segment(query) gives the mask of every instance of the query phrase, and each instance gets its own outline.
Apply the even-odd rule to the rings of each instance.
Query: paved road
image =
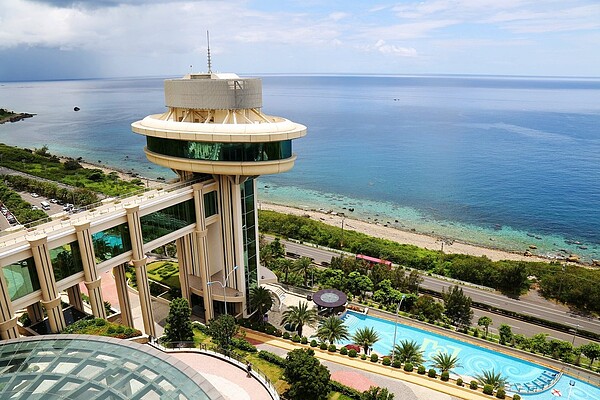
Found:
[[[503,309],[533,316],[547,320],[561,323],[572,327],[598,333],[600,332],[600,320],[575,315],[569,312],[568,308],[554,303],[534,295],[525,296],[518,300],[510,298],[498,292],[462,285],[463,291],[475,301],[498,307]],[[316,263],[330,262],[332,257],[340,255],[330,250],[303,245],[285,240],[281,240],[286,249],[286,251],[313,258]],[[450,287],[456,283],[428,276],[423,276],[424,280],[421,287],[439,292]],[[494,315],[494,320],[500,320],[500,316]],[[535,333],[541,331],[540,326]]]

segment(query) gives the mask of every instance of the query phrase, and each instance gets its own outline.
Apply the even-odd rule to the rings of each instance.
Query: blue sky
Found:
[[[451,74],[533,75],[540,76],[600,76],[600,0],[429,0],[385,1],[352,0],[338,1],[232,0],[220,1],[118,0],[83,1],[59,0],[3,0],[0,9],[0,81],[181,75],[190,71],[206,71],[206,31],[210,30],[213,71],[250,73]]]

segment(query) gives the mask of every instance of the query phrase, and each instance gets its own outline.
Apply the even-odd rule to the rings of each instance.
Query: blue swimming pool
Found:
[[[521,359],[447,337],[397,323],[396,343],[407,339],[416,341],[424,352],[424,356],[427,361],[438,352],[446,352],[458,357],[460,365],[451,372],[463,377],[466,381],[485,370],[493,369],[506,377],[511,385],[511,391],[518,391],[524,395],[528,388],[532,390],[542,390],[550,383],[557,372]],[[380,355],[385,355],[391,353],[394,331],[394,322],[349,311],[342,317],[351,335],[358,329],[364,327],[372,327],[378,332],[380,339],[374,346],[373,350]],[[573,388],[571,400],[583,400],[600,399],[600,388],[588,384],[580,381]],[[554,387],[568,394],[570,377],[563,376]],[[536,395],[527,395],[527,398],[538,399],[548,398],[548,390]]]

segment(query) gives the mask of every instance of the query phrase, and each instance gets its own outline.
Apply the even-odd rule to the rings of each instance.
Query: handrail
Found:
[[[193,341],[178,341],[167,343],[160,343],[160,338],[159,340],[151,338],[148,343],[151,346],[166,353],[187,352],[194,352],[208,355],[230,363],[247,372],[246,362],[245,364],[244,359],[232,351],[226,352],[219,352],[217,347],[209,346],[202,343],[198,349]],[[254,365],[250,373],[266,389],[273,400],[280,400],[280,397],[275,387],[266,374],[261,371],[257,368]]]

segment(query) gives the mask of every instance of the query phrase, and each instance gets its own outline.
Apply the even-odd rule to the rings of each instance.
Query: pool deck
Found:
[[[415,372],[408,373],[400,369],[397,369],[357,358],[352,358],[316,348],[313,348],[316,357],[320,360],[328,363],[332,363],[350,368],[354,371],[373,374],[416,385],[430,390],[423,391],[417,390],[412,391],[418,400],[448,399],[448,396],[442,397],[437,396],[435,392],[448,395],[454,398],[470,400],[490,399],[490,395],[485,395],[481,392],[476,392],[466,387],[459,387],[454,383],[449,383],[443,382],[438,379],[432,379],[425,376],[419,375]],[[246,332],[246,339],[250,340],[254,343],[262,343],[285,350],[287,352],[299,348],[311,348],[310,346],[306,345],[297,344],[290,341],[277,338],[244,328]]]

